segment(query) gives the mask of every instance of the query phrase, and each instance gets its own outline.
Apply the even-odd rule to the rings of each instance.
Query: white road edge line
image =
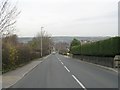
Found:
[[[47,59],[51,54],[47,56],[42,59]]]
[[[70,71],[65,65],[64,67],[69,73]]]
[[[72,76],[78,83],[84,90],[87,90],[83,84],[73,75]]]

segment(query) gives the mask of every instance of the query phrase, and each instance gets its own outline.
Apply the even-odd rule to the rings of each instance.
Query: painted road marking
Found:
[[[57,58],[61,63],[61,61],[57,56]]]
[[[84,90],[87,90],[83,84],[73,75],[72,76],[77,82]],[[64,67],[69,73],[70,71],[65,65]],[[64,65],[62,61],[58,58],[62,65]]]
[[[62,62],[60,63],[63,65],[64,65]]]
[[[70,71],[65,65],[64,67],[69,73]]]
[[[83,84],[73,75],[72,76],[78,83],[84,90],[87,90]]]

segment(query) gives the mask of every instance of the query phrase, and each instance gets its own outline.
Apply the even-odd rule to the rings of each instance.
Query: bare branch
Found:
[[[21,12],[17,12],[17,8],[16,5],[11,5],[10,1],[8,0],[4,0],[0,1],[0,35],[2,35],[8,32],[9,33],[14,31],[11,31],[16,29],[11,29],[11,26],[13,28],[16,22],[16,18],[20,13]]]

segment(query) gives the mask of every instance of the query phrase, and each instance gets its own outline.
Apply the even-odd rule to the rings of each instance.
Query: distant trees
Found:
[[[0,36],[7,35],[11,34],[15,29],[14,25],[16,22],[16,18],[20,13],[21,12],[17,12],[17,8],[16,5],[12,4],[11,4],[9,0],[0,0]]]
[[[53,41],[50,35],[48,35],[46,31],[42,31],[42,33],[37,33],[36,37],[34,37],[32,41],[29,42],[31,49],[34,49],[32,50],[36,52],[40,54],[38,55],[41,55],[41,39],[42,39],[42,54],[43,56],[49,54],[51,52],[53,45]],[[42,38],[41,38],[41,37],[42,37]]]
[[[56,51],[57,51],[61,54],[67,54],[69,51],[69,44],[65,42],[59,42],[55,44],[55,47]]]

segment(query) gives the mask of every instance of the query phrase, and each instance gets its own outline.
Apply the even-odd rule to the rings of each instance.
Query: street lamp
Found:
[[[42,56],[42,29],[45,27],[41,27],[41,58]]]

